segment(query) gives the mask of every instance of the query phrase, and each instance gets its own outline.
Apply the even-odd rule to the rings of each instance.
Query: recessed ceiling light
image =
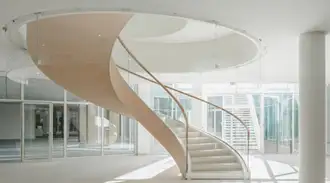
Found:
[[[46,44],[42,44],[42,47],[46,46],[44,45]]]
[[[98,37],[101,37],[101,34],[98,34]]]

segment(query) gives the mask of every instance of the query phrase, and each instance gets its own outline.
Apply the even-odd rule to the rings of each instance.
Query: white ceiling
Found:
[[[136,38],[135,41],[150,42],[174,43],[196,42],[201,41],[208,41],[214,39],[218,39],[218,38],[234,33],[230,29],[214,24],[209,23],[200,21],[187,20],[185,25],[182,29],[172,33],[161,36],[157,35],[158,36],[151,36],[143,38]],[[126,37],[125,35],[122,37]]]
[[[182,0],[179,2],[175,0],[141,0],[137,1],[123,0],[101,0],[97,1],[81,0],[36,0],[22,1],[2,0],[0,4],[0,24],[4,25],[19,16],[45,10],[77,9],[102,10],[120,10],[171,15],[175,15],[207,21],[214,21],[238,30],[245,31],[249,34],[261,39],[263,44],[267,46],[267,54],[258,62],[254,62],[238,69],[229,69],[206,74],[212,79],[217,81],[228,80],[241,80],[254,82],[258,81],[269,82],[280,82],[284,81],[293,82],[297,82],[298,55],[297,52],[298,48],[297,39],[300,33],[312,30],[330,30],[330,1],[322,0],[278,0],[274,1],[254,0],[245,1],[237,0],[210,0],[206,1],[198,0],[194,1],[188,0]],[[7,67],[17,61],[9,57],[13,55],[7,44],[3,50],[4,39],[0,38],[0,66]]]
[[[125,42],[129,48],[151,72],[173,73],[188,72],[201,72],[221,69],[244,64],[256,60],[260,54],[258,46],[255,41],[245,35],[236,33],[236,32],[222,26],[210,23],[180,18],[161,15],[139,14],[135,14],[122,31],[120,36]],[[7,37],[14,43],[20,47],[26,49],[26,24],[15,23],[8,26]],[[126,68],[128,57],[128,53],[124,50],[120,44],[116,44],[113,53],[114,61],[120,65]],[[139,67],[130,67],[131,70],[139,70]],[[20,17],[17,21],[21,21]],[[97,36],[102,37],[102,35]]]
[[[124,39],[125,43],[133,54],[152,72],[162,73],[201,72],[210,71],[234,66],[246,63],[254,59],[258,53],[257,48],[253,42],[243,36],[236,34],[230,34],[214,40],[198,42],[173,43],[153,42],[144,42],[131,41]],[[120,65],[134,71],[141,71],[140,67],[132,61],[128,65],[128,54],[118,42],[114,45],[112,56],[115,62]]]

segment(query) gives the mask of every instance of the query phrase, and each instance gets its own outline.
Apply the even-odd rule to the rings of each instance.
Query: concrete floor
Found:
[[[97,183],[142,182],[165,182],[194,182],[199,183],[227,182],[229,181],[209,180],[205,180],[185,181],[181,179],[173,160],[167,156],[144,156],[122,155],[111,155],[113,156],[72,158],[64,159],[56,159],[52,162],[37,162],[33,161],[24,163],[0,163],[0,183],[16,183],[20,182],[29,183]],[[297,155],[255,155],[250,158],[251,175],[253,183],[298,183],[298,159]],[[327,159],[328,171],[328,177],[330,177],[330,158]],[[234,181],[238,183],[242,181]]]
[[[58,159],[51,162],[35,162],[35,161],[20,163],[0,163],[0,183],[17,183],[21,182],[28,183],[104,183],[126,173],[130,172],[164,158],[164,156],[144,156],[122,155],[111,155],[113,156],[95,157],[69,158],[67,159]]]

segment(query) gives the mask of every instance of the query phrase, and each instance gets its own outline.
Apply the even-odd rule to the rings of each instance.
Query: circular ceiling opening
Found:
[[[204,72],[238,66],[254,61],[259,57],[260,53],[258,41],[240,32],[234,31],[226,27],[212,23],[205,22],[178,17],[159,15],[134,13],[121,32],[120,36],[132,53],[152,72],[165,73],[196,72]],[[119,65],[134,71],[142,70],[131,60],[123,46],[117,41],[112,50],[112,59]],[[27,24],[23,23],[10,30],[9,35],[11,41],[26,49],[26,28]],[[86,12],[77,14],[68,14],[59,16],[43,17],[39,17],[43,21],[47,21],[47,19],[57,19],[64,22],[67,17],[91,14],[95,13]],[[97,12],[99,16],[107,15],[110,12]],[[112,22],[100,22],[100,26]],[[128,14],[116,12],[111,14]],[[102,37],[102,33],[97,36]]]

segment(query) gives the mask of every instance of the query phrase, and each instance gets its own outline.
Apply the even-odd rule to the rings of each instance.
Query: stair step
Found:
[[[185,132],[186,130],[186,128],[178,127],[174,128],[173,130],[178,133]],[[191,128],[188,128],[188,132],[195,132],[197,131]]]
[[[213,143],[211,142],[215,143],[214,142],[211,138],[207,137],[190,137],[192,138],[188,138],[188,144],[192,144],[207,143]],[[185,145],[186,141],[186,138],[181,138],[182,141]]]
[[[196,179],[194,180],[201,179],[205,180],[209,179],[213,179],[230,180],[242,180],[248,177],[244,177],[244,175],[243,171],[198,171],[196,172],[191,172],[187,174],[187,177],[190,179]]]
[[[226,149],[222,149],[218,148],[220,149],[216,149],[202,150],[190,151],[189,153],[191,157],[201,157],[216,156],[229,155],[230,153],[230,151]]]
[[[200,143],[198,144],[188,144],[188,147],[189,151],[204,150],[210,149],[214,149],[219,145],[215,143]]]
[[[200,137],[201,133],[199,132],[188,132],[188,138],[193,137]],[[181,138],[185,138],[186,136],[186,132],[180,132],[179,134],[178,132],[178,137]]]
[[[242,168],[240,164],[235,162],[236,163],[226,163],[206,164],[193,164],[191,168],[192,171],[235,171],[242,170]]]
[[[206,163],[211,163],[209,164],[216,163],[231,163],[236,162],[236,157],[227,155],[225,156],[218,156],[202,157],[195,157],[191,158],[191,160],[193,164]]]

